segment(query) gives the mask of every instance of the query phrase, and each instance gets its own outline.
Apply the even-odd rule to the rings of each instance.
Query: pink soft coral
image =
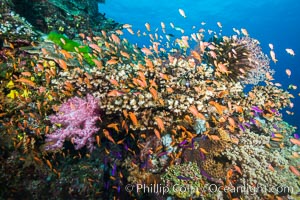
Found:
[[[70,140],[75,146],[76,150],[80,149],[86,145],[89,150],[92,151],[94,147],[95,138],[94,140],[93,134],[100,130],[96,126],[96,122],[99,118],[99,109],[98,100],[91,95],[87,95],[86,99],[82,99],[78,97],[74,97],[70,99],[66,102],[61,105],[57,114],[55,115],[51,115],[49,118],[52,124],[60,124],[61,128],[55,131],[51,134],[46,135],[46,150],[52,150],[61,149],[65,140]]]

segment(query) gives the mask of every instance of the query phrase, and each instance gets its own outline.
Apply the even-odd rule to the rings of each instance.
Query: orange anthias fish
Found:
[[[289,167],[289,168],[292,173],[299,177],[300,176],[300,172],[298,171],[296,167],[292,166]]]
[[[158,139],[162,139],[161,138],[160,132],[156,129],[154,129],[154,132]]]
[[[209,104],[213,106],[217,109],[217,112],[221,115],[224,113],[222,112],[228,108],[224,106],[223,106],[216,102],[212,101],[210,101]]]
[[[150,32],[151,28],[149,23],[146,23],[145,26],[148,32],[149,30]]]
[[[117,123],[113,123],[106,126],[109,128],[113,128],[115,131],[119,132],[118,124]]]
[[[242,27],[241,31],[243,35],[248,36],[249,35],[247,30],[243,28]]]
[[[221,140],[219,136],[215,135],[207,135],[209,139],[217,141]]]
[[[154,66],[151,60],[149,59],[145,59],[146,65],[150,70],[151,71],[153,71],[154,67]]]
[[[202,114],[198,112],[197,108],[193,105],[189,107],[189,111],[197,118],[199,118],[203,120],[205,120],[205,116]]]
[[[201,62],[201,57],[199,53],[195,51],[192,51],[191,54],[194,58],[200,62]]]
[[[287,53],[293,56],[295,56],[295,54],[293,50],[294,49],[287,48],[286,51]]]
[[[134,126],[138,126],[138,121],[135,114],[133,112],[129,112],[128,114]]]
[[[108,80],[110,81],[110,83],[116,86],[119,86],[119,82],[118,84],[117,80],[113,79]]]
[[[108,65],[113,65],[118,63],[119,61],[120,60],[111,59],[106,62]]]
[[[300,140],[292,138],[291,137],[290,142],[299,146],[300,146]]]
[[[64,60],[60,59],[57,60],[59,61],[57,61],[59,65],[62,69],[66,71],[67,69],[68,71],[68,67],[67,64]]]
[[[151,50],[145,47],[140,50],[147,56],[154,54],[153,53]]]
[[[277,61],[275,53],[272,49],[270,52],[270,54],[271,58],[274,63],[276,64],[276,63],[278,60]]]
[[[120,96],[124,94],[124,92],[116,90],[111,90],[113,91],[108,92],[107,96],[112,97]]]
[[[117,35],[113,34],[111,36],[113,42],[119,45],[120,43],[120,39]]]
[[[16,80],[16,82],[20,82],[33,87],[35,86],[35,83],[32,81],[24,78],[20,78]]]
[[[218,70],[222,73],[225,73],[227,75],[232,72],[230,71],[229,71],[227,67],[226,68],[225,64],[221,63],[218,63],[217,68],[218,66]]]
[[[124,57],[128,59],[130,59],[130,55],[126,52],[122,51],[120,51],[120,54]]]
[[[93,61],[97,67],[98,69],[102,69],[103,65],[102,62],[96,59],[93,59]]]
[[[291,70],[290,69],[286,69],[286,73],[288,76],[289,79],[291,75]]]
[[[73,58],[73,56],[67,51],[62,49],[60,50],[59,50],[62,55],[63,53],[63,56],[67,59]]]
[[[89,48],[90,47],[100,53],[102,52],[101,48],[96,44],[89,44]]]
[[[236,126],[236,124],[233,118],[229,117],[228,116],[228,121],[231,126],[235,128]]]
[[[151,94],[152,95],[154,100],[157,100],[158,98],[158,94],[156,90],[155,90],[152,86],[149,90]]]
[[[115,142],[113,138],[111,136],[108,130],[104,129],[103,128],[103,133],[104,135],[107,139],[115,144]]]
[[[164,132],[165,130],[164,124],[163,120],[159,117],[155,117],[155,120],[161,132]]]
[[[179,13],[182,17],[186,18],[186,15],[183,9],[179,9],[179,11],[178,9]]]
[[[102,146],[101,145],[101,143],[100,136],[98,135],[96,135],[96,142],[98,147]]]

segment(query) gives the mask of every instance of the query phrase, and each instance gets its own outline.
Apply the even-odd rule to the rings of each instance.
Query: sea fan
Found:
[[[227,67],[229,72],[226,77],[231,80],[236,82],[240,81],[245,84],[256,84],[261,81],[265,80],[265,74],[269,73],[271,76],[274,72],[269,69],[269,59],[262,51],[258,41],[252,38],[248,37],[243,37],[239,38],[235,36],[231,37],[214,38],[210,40],[210,44],[214,47],[209,51],[205,51],[204,58],[206,62],[217,67],[216,65],[220,63],[225,64]],[[215,52],[215,56],[209,53],[211,51]],[[207,48],[211,47],[209,44]]]

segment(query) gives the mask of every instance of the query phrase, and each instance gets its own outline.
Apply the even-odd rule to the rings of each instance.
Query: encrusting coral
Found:
[[[203,190],[204,186],[204,181],[202,180],[202,176],[200,172],[196,163],[193,163],[189,162],[184,164],[178,165],[174,165],[167,168],[165,173],[162,176],[162,180],[164,184],[168,187],[168,191],[170,195],[174,195],[180,198],[196,197],[203,196],[203,194],[201,194],[200,190]]]

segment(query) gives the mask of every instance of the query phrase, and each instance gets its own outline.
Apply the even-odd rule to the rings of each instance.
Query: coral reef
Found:
[[[33,10],[50,4],[48,13],[55,14],[51,19],[47,15],[34,25],[43,30],[55,30],[45,38],[26,21],[12,10],[12,5],[7,0],[0,2],[4,12],[0,14],[8,22],[1,25],[0,74],[1,79],[0,94],[0,115],[1,147],[0,158],[3,163],[1,167],[1,185],[8,185],[1,198],[17,198],[26,190],[29,197],[36,197],[33,193],[43,194],[45,189],[38,190],[37,184],[47,182],[54,198],[89,198],[98,197],[103,199],[146,198],[152,195],[125,191],[125,184],[153,184],[162,181],[169,187],[176,185],[196,187],[204,189],[186,192],[170,191],[169,195],[178,198],[188,198],[199,197],[226,199],[242,198],[247,199],[247,191],[229,191],[225,189],[243,186],[250,188],[286,187],[293,188],[293,191],[285,192],[257,190],[251,195],[255,199],[291,198],[299,192],[299,135],[295,133],[296,129],[284,122],[281,112],[284,108],[293,106],[291,99],[295,97],[273,82],[272,71],[269,67],[269,59],[262,52],[258,41],[247,36],[223,36],[216,34],[208,41],[201,32],[193,40],[197,42],[197,48],[189,52],[189,36],[174,39],[174,48],[168,50],[162,49],[163,45],[153,41],[150,47],[139,48],[120,36],[124,33],[121,29],[133,31],[127,24],[122,27],[110,21],[102,21],[102,26],[95,28],[88,23],[94,12],[86,13],[86,18],[76,16],[87,8],[87,4],[83,3],[71,10],[70,5],[79,5],[79,1],[71,1],[66,6],[64,1],[44,1],[33,3]],[[218,193],[210,194],[206,189],[211,183],[221,188]],[[245,92],[247,84],[256,84],[265,81],[265,86],[257,85]],[[7,171],[19,172],[20,176],[12,177]],[[21,183],[21,179],[27,180],[28,187]],[[155,198],[166,198],[160,194],[154,194]],[[20,34],[23,40],[16,39]],[[70,15],[65,14],[69,9]]]
[[[36,32],[31,24],[23,17],[13,9],[14,7],[11,1],[9,0],[3,0],[5,1],[1,1],[0,6],[1,13],[0,14],[0,37],[3,41],[5,39],[11,42],[16,45],[29,44],[33,41],[38,39],[40,35],[40,33]]]
[[[117,23],[111,19],[107,19],[104,14],[98,13],[98,1],[94,0],[83,1],[81,0],[74,0],[70,1],[64,0],[35,1],[27,1],[9,0],[10,4],[14,9],[18,13],[19,13],[29,21],[35,29],[41,31],[45,33],[52,31],[57,31],[63,33],[72,38],[77,37],[77,34],[80,33],[89,34],[91,30],[96,32],[101,33],[101,30],[113,30],[121,25]]]

